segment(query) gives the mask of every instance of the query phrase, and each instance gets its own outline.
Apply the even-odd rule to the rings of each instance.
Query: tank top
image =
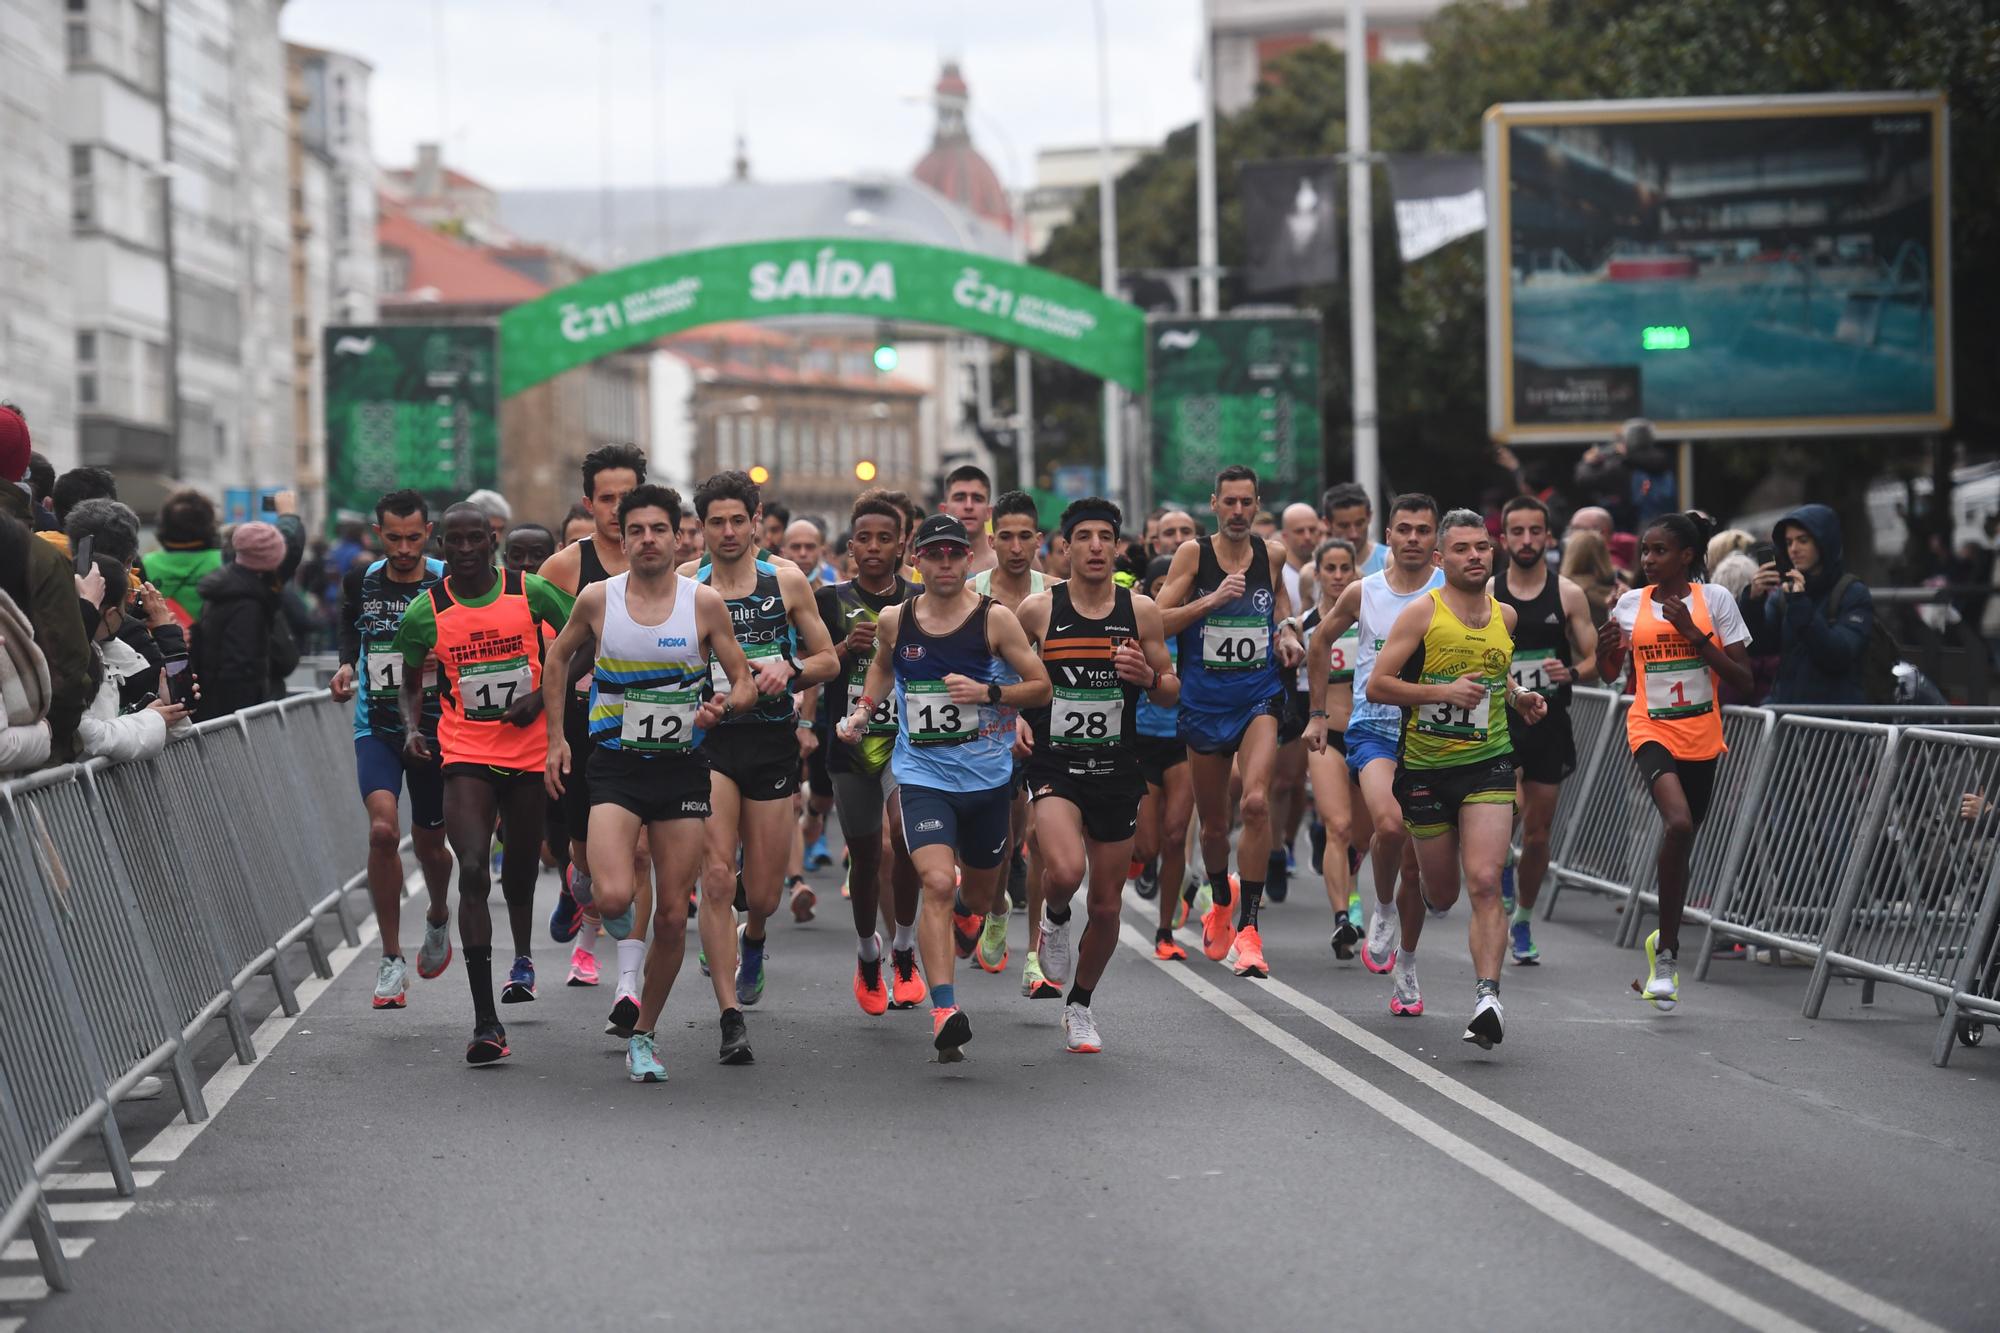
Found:
[[[1422,587],[1404,595],[1389,587],[1385,572],[1371,573],[1362,579],[1352,677],[1353,707],[1348,729],[1360,727],[1391,735],[1402,726],[1401,709],[1371,702],[1365,691],[1377,656],[1397,618],[1408,605],[1443,585],[1442,572],[1434,568]]]
[[[524,575],[512,570],[500,572],[501,588],[492,602],[474,608],[454,599],[447,579],[441,579],[429,590],[436,627],[435,654],[444,669],[438,739],[442,760],[448,764],[465,763],[526,770],[542,768],[546,758],[545,732],[539,717],[525,727],[505,722],[506,711],[518,699],[540,688],[541,662],[537,646],[537,622],[525,593]]]
[[[580,538],[576,544],[579,548],[579,574],[576,592],[580,595],[583,589],[591,584],[608,580],[611,576],[599,557],[593,535]],[[587,707],[594,693],[590,663],[580,661],[571,668],[573,674],[569,704],[573,711]]]
[[[1543,589],[1532,599],[1520,599],[1511,592],[1504,568],[1494,581],[1494,597],[1518,612],[1510,674],[1517,688],[1538,692],[1547,700],[1552,711],[1564,709],[1570,703],[1571,687],[1567,682],[1556,684],[1549,681],[1545,663],[1556,659],[1566,666],[1573,665],[1572,648],[1561,600],[1560,579],[1555,570],[1546,571]]]
[[[1653,611],[1656,586],[1647,586],[1638,599],[1630,649],[1634,666],[1635,692],[1627,713],[1628,744],[1635,751],[1646,742],[1660,743],[1677,759],[1700,761],[1715,759],[1726,751],[1715,674],[1678,630]],[[1694,584],[1686,601],[1694,626],[1705,635],[1715,631],[1705,597]]]
[[[986,569],[973,576],[971,582],[974,591],[983,596],[993,596],[992,585],[995,570]],[[1029,595],[1039,594],[1046,590],[1047,576],[1043,571],[1031,570]]]
[[[887,764],[895,743],[897,711],[893,694],[874,705],[860,740],[851,746],[832,738],[826,761],[830,772],[856,772],[871,776],[880,773]],[[879,622],[881,607],[902,602],[911,588],[899,577],[885,597],[875,598],[850,580],[832,585],[833,599],[842,612],[842,624],[848,627],[862,621]],[[841,680],[824,689],[819,717],[836,719],[851,713],[858,697],[865,693],[866,679],[876,654],[872,651],[852,655]]]
[[[1506,702],[1508,672],[1514,645],[1497,600],[1488,596],[1488,623],[1476,628],[1466,625],[1450,609],[1439,590],[1431,590],[1432,619],[1419,647],[1402,669],[1402,678],[1417,684],[1446,684],[1471,673],[1488,688],[1479,706],[1468,709],[1440,702],[1405,709],[1400,762],[1410,770],[1436,770],[1503,758],[1511,753]]]
[[[1112,659],[1117,641],[1137,638],[1131,591],[1115,585],[1111,610],[1102,618],[1087,617],[1073,606],[1068,582],[1052,590],[1049,626],[1039,648],[1054,688],[1050,705],[1024,710],[1035,739],[1030,771],[1129,783],[1139,774],[1132,746],[1140,690],[1118,677]]]
[[[752,591],[743,597],[726,598],[734,635],[754,668],[762,660],[778,657],[793,660],[795,636],[774,565],[760,558],[755,563],[755,580]],[[757,724],[788,724],[794,721],[795,710],[791,693],[787,690],[775,696],[760,695],[757,705],[744,713],[723,719],[722,727]],[[728,690],[726,675],[711,658],[710,689],[726,695]],[[712,583],[713,564],[701,567],[697,579],[704,584]]]
[[[1358,623],[1348,627],[1329,647],[1329,661],[1328,684],[1351,687],[1355,678],[1355,666],[1358,653],[1360,633]],[[1324,618],[1320,608],[1316,606],[1309,611],[1301,622],[1301,634],[1308,640]],[[1305,668],[1301,668],[1300,679],[1302,689],[1307,687]]]
[[[355,628],[361,647],[356,665],[357,689],[353,718],[354,735],[379,735],[394,740],[404,735],[399,695],[405,663],[391,648],[405,608],[445,575],[442,561],[426,557],[418,583],[403,583],[388,578],[386,559],[377,559],[365,569],[360,581],[360,609]],[[435,736],[440,711],[437,664],[434,657],[425,664],[422,731]]]
[[[593,665],[589,701],[589,733],[593,742],[607,749],[636,751],[643,754],[686,753],[700,742],[693,719],[702,702],[707,667],[700,651],[696,612],[696,580],[678,574],[672,608],[663,624],[641,624],[632,619],[627,600],[630,572],[605,577],[605,602],[602,631]]]
[[[958,673],[983,684],[993,682],[995,662],[988,639],[987,618],[993,600],[982,596],[973,610],[954,628],[936,636],[922,629],[917,609],[925,597],[922,593],[904,604],[893,663],[897,696],[899,728],[891,762],[898,783],[958,792],[985,791],[1005,786],[1012,776],[1012,734],[1003,727],[998,708],[983,702],[963,704],[950,701],[943,677]]]
[[[1276,623],[1268,553],[1262,542],[1253,540],[1243,593],[1219,610],[1194,621],[1179,634],[1182,681],[1181,705],[1189,711],[1215,713],[1241,708],[1279,693],[1280,677],[1273,653]],[[1199,561],[1189,600],[1203,598],[1220,586],[1226,575],[1215,555],[1212,537],[1197,538]]]

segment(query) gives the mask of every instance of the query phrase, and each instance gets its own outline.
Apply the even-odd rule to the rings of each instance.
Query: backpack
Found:
[[[1887,705],[1897,703],[1897,685],[1895,669],[1901,661],[1901,653],[1892,633],[1879,614],[1872,616],[1870,635],[1861,658],[1861,683],[1867,703]],[[1860,581],[1852,574],[1843,574],[1833,586],[1826,604],[1826,615],[1829,625],[1838,623],[1840,606],[1849,587]]]

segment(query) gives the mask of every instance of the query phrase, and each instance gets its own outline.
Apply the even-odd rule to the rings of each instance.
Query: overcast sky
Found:
[[[287,38],[355,53],[373,65],[371,108],[376,158],[385,167],[408,164],[418,140],[446,140],[446,161],[496,187],[596,187],[606,180],[604,89],[609,89],[609,180],[618,185],[710,183],[728,175],[738,123],[747,135],[753,174],[767,180],[806,179],[871,171],[907,172],[929,145],[934,117],[927,103],[943,56],[959,57],[972,92],[972,137],[1008,185],[1031,183],[1038,148],[1096,142],[1098,124],[1093,8],[1083,0],[738,0],[722,4],[683,0],[289,0],[281,14]],[[1109,32],[1112,137],[1151,142],[1196,117],[1200,0],[1104,0]]]

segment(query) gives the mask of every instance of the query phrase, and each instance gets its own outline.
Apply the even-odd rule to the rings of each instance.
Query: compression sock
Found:
[[[955,1007],[955,987],[951,984],[932,985],[931,994],[934,1009],[947,1009]]]
[[[1044,911],[1045,920],[1059,926],[1067,924],[1072,918],[1072,908],[1065,907],[1059,911],[1052,905],[1046,905]]]
[[[1212,902],[1218,906],[1229,906],[1233,900],[1233,892],[1229,883],[1229,875],[1225,867],[1220,873],[1211,868],[1207,870]]]
[[[896,951],[906,951],[914,949],[916,944],[914,924],[906,925],[899,923],[895,927],[892,944],[892,949]]]
[[[642,970],[647,947],[645,940],[627,939],[617,941],[618,975],[618,990],[620,994],[636,994],[639,989],[639,978]]]
[[[1084,987],[1079,984],[1072,987],[1065,1003],[1086,1007],[1090,1005],[1093,993],[1093,988]]]
[[[878,962],[881,957],[881,948],[878,934],[872,933],[860,937],[858,943],[858,956],[862,962]]]
[[[490,945],[478,946],[465,945],[463,949],[468,980],[472,998],[476,1025],[497,1021],[492,982],[492,949]]]
[[[1240,879],[1242,895],[1238,910],[1237,930],[1258,927],[1259,912],[1264,888],[1264,882],[1245,879]]]

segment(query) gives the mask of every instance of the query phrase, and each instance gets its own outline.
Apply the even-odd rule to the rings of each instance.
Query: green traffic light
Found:
[[[893,372],[899,364],[899,353],[894,344],[883,343],[876,346],[873,353],[873,363],[878,371],[884,373]]]
[[[1684,350],[1689,348],[1691,343],[1690,332],[1686,326],[1647,326],[1642,331],[1642,349],[1647,350]]]

